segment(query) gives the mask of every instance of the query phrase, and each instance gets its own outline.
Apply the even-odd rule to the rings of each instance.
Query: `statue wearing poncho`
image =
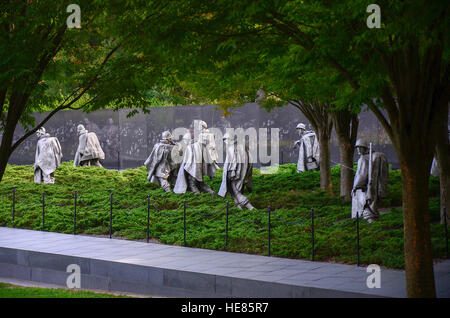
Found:
[[[239,144],[227,132],[223,138],[226,145],[226,158],[223,169],[222,183],[218,193],[218,196],[225,197],[228,191],[233,198],[235,205],[241,210],[244,206],[250,210],[254,209],[247,197],[243,195],[244,185],[251,193],[252,185],[252,165],[247,145]]]
[[[320,154],[320,149],[318,140],[316,135],[314,131],[306,131],[305,124],[299,123],[296,128],[298,131],[300,139],[294,142],[294,146],[299,146],[299,154],[297,166],[297,172],[301,172],[305,171],[314,170],[319,168]]]
[[[175,145],[172,140],[172,136],[169,131],[162,132],[162,140],[154,146],[152,152],[144,163],[148,171],[148,175],[147,179],[151,182],[160,184],[164,191],[169,192],[171,191],[171,184],[173,184],[175,180],[177,165],[172,159],[172,151]]]
[[[89,166],[93,165],[97,166],[102,167],[99,161],[104,159],[105,157],[104,153],[99,143],[97,135],[93,132],[89,132],[85,129],[83,125],[78,125],[77,129],[79,137],[79,144],[75,155],[74,162],[74,167],[79,166]]]
[[[209,185],[205,183],[203,176],[208,176],[212,179],[218,167],[216,162],[217,154],[215,151],[215,146],[214,135],[206,129],[206,124],[201,120],[201,130],[198,137],[198,140],[188,145],[185,150],[178,174],[174,189],[175,194],[184,193],[189,190],[195,193],[206,192],[214,194],[214,192]]]
[[[43,182],[46,184],[53,184],[55,180],[54,177],[54,173],[56,169],[61,163],[62,154],[61,147],[59,141],[56,137],[52,137],[47,133],[43,127],[37,131],[37,135],[39,139],[36,148],[34,170],[34,182],[39,183]]]
[[[383,153],[377,152],[371,152],[365,141],[359,139],[355,145],[360,155],[354,181],[352,192],[352,218],[356,217],[357,213],[369,222],[377,220],[379,216],[378,207],[379,200],[386,197],[386,190],[389,173],[388,161]]]

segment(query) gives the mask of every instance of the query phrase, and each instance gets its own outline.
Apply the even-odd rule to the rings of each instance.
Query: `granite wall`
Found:
[[[63,161],[73,160],[78,143],[76,128],[79,123],[84,124],[87,130],[95,132],[98,136],[105,153],[104,167],[112,169],[123,169],[141,166],[151,151],[152,147],[160,138],[162,130],[171,130],[178,127],[189,127],[194,119],[202,119],[211,127],[219,128],[224,132],[226,127],[246,129],[250,127],[263,128],[279,128],[280,151],[279,156],[280,163],[296,163],[299,149],[292,149],[293,142],[299,138],[295,128],[298,122],[304,122],[310,130],[309,123],[301,112],[291,105],[278,108],[268,112],[255,103],[250,103],[241,107],[235,108],[227,118],[222,117],[223,112],[214,105],[167,107],[152,108],[149,114],[140,113],[131,117],[126,117],[131,109],[126,109],[118,111],[102,110],[86,114],[80,111],[73,110],[61,111],[48,121],[45,127],[48,132],[59,139],[63,152]],[[390,141],[379,122],[371,112],[364,111],[360,114],[359,137],[364,137],[375,144],[374,150],[383,152],[388,156],[389,162],[394,168],[398,168],[398,160]],[[33,136],[20,145],[10,158],[9,164],[33,164],[34,156],[37,137]],[[339,162],[339,156],[337,138],[333,135],[331,143],[331,159],[333,165]],[[23,127],[17,127],[14,138],[18,139],[24,132]],[[36,122],[40,121],[46,114],[35,114]],[[261,166],[259,161],[255,166]],[[355,153],[355,161],[358,159]]]

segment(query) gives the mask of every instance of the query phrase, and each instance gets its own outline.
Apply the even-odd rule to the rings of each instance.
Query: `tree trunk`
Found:
[[[12,148],[15,129],[25,108],[26,103],[28,102],[29,96],[28,94],[18,93],[12,93],[11,96],[4,129],[3,130],[3,134],[0,146],[0,181],[1,183],[9,158],[12,153]]]
[[[354,147],[354,143],[352,144],[341,142],[339,142],[340,162],[340,197],[345,201],[351,201],[351,192],[353,185],[354,174],[353,173],[353,165]]]
[[[318,138],[320,146],[320,188],[323,190],[328,192],[332,195],[331,169],[330,162],[330,139],[331,135],[327,131],[319,130],[318,133]]]
[[[334,127],[338,138],[340,158],[340,197],[346,201],[351,201],[351,192],[353,185],[353,162],[354,148],[356,140],[358,127],[358,116],[346,110],[336,110],[331,113]]]
[[[449,215],[450,203],[449,191],[450,185],[450,150],[448,124],[448,119],[445,121],[441,121],[440,123],[438,135],[436,141],[436,149],[435,153],[439,168],[440,188],[440,219],[441,223],[444,223],[444,207],[447,211],[447,222],[450,221]],[[447,119],[449,110],[447,106]]]
[[[1,140],[0,149],[0,182],[1,182],[10,156],[11,154],[11,146],[13,141],[14,131],[15,130],[9,131],[11,130],[5,130]]]
[[[407,295],[409,298],[426,297],[436,297],[431,246],[430,223],[430,214],[428,211],[428,192],[429,164],[419,158],[419,160],[411,161],[402,164],[402,187],[403,199],[404,221],[405,270]]]

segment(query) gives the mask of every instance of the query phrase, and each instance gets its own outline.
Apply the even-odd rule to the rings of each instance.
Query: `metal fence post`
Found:
[[[113,193],[111,190],[110,195],[110,221],[109,236],[111,240],[112,237],[112,217],[113,201]]]
[[[269,204],[268,209],[268,256],[270,256],[271,248],[271,208]]]
[[[73,234],[76,235],[76,229],[77,213],[77,190],[75,190],[74,197],[74,221],[73,230]]]
[[[15,226],[15,200],[16,188],[17,187],[13,186],[12,191],[12,200],[13,198],[12,203],[12,225],[14,229]]]
[[[225,249],[227,249],[228,243],[228,226],[229,210],[229,203],[230,202],[226,201],[226,221],[225,238]]]
[[[147,243],[149,243],[149,224],[150,208],[150,196],[148,193],[147,198],[147,234],[146,232]]]
[[[315,259],[315,248],[314,243],[315,238],[314,227],[314,210],[315,209],[311,208],[311,242],[312,261],[316,260]]]
[[[447,214],[447,210],[445,206],[444,209],[444,217],[445,231],[446,247],[446,255],[447,259],[449,258],[449,254],[448,239],[448,231]]]
[[[186,200],[184,200],[184,209],[183,214],[184,230],[184,247],[186,247]]]
[[[45,231],[45,192],[43,192],[42,195],[42,231]]]
[[[360,252],[359,235],[359,213],[357,210],[356,217],[356,221],[357,239],[357,266],[360,266]]]

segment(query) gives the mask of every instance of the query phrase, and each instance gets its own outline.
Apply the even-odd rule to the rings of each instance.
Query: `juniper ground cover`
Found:
[[[151,241],[166,244],[182,245],[184,241],[184,202],[186,202],[186,246],[267,255],[268,251],[268,205],[271,207],[270,255],[280,257],[310,259],[312,255],[311,242],[312,227],[311,210],[314,209],[314,228],[315,260],[353,264],[356,262],[356,222],[350,218],[351,204],[339,199],[339,165],[332,169],[334,196],[323,192],[319,188],[319,172],[315,171],[297,174],[295,164],[281,165],[275,174],[261,174],[259,169],[253,169],[253,191],[247,195],[256,209],[252,211],[241,211],[235,208],[229,195],[225,198],[208,194],[195,195],[190,193],[180,195],[164,192],[158,185],[147,182],[145,166],[120,172],[94,167],[73,167],[71,162],[65,162],[55,171],[56,183],[52,185],[34,184],[33,179],[33,170],[31,166],[19,166],[9,165],[0,187],[0,226],[12,226],[12,188],[16,186],[14,226],[18,228],[42,230],[42,197],[45,192],[45,231],[73,233],[74,211],[74,194],[77,190],[77,215],[76,234],[109,236],[111,193],[113,214],[112,231],[113,236],[132,240],[145,240],[147,231],[147,194],[150,199],[149,233]],[[380,203],[382,214],[378,222],[370,224],[360,220],[360,264],[376,264],[392,268],[404,268],[401,174],[400,170],[391,170],[388,187],[388,197]],[[430,177],[430,205],[432,241],[434,259],[445,258],[445,226],[439,223],[439,178]],[[207,180],[216,192],[220,187],[222,172],[219,168],[213,180]],[[226,240],[226,201],[229,202],[227,247]]]

